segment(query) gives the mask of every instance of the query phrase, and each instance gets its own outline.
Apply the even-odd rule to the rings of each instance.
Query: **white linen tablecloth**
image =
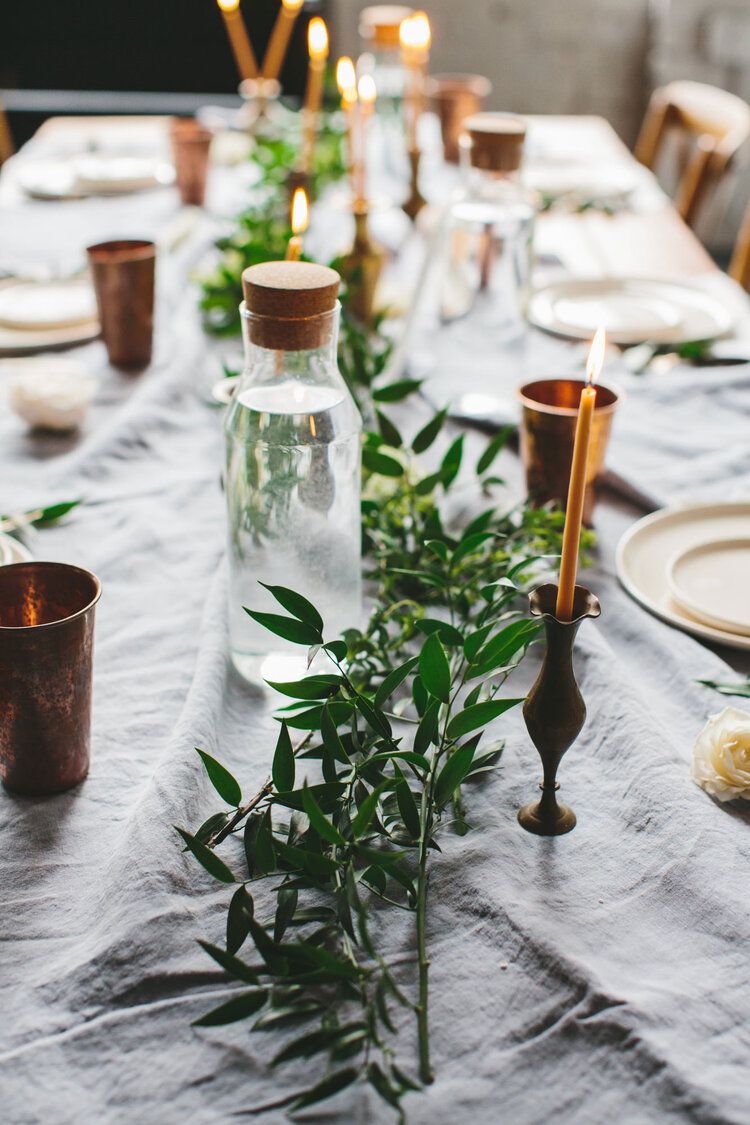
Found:
[[[101,376],[101,394],[80,438],[30,436],[5,408],[0,414],[0,511],[82,496],[86,504],[62,525],[34,536],[34,554],[92,568],[104,583],[97,619],[92,770],[83,786],[52,800],[27,800],[0,791],[0,1117],[13,1125],[152,1122],[208,1125],[307,1084],[308,1067],[268,1070],[280,1039],[250,1034],[246,1024],[196,1032],[189,1023],[232,991],[194,940],[221,941],[228,893],[181,852],[173,824],[194,829],[216,805],[193,747],[198,745],[228,764],[251,794],[266,775],[276,734],[266,703],[232,675],[227,665],[220,413],[206,404],[204,392],[235,345],[208,343],[200,329],[189,274],[216,226],[206,219],[177,253],[160,258],[156,358],[147,372],[132,377],[110,369],[98,341],[77,353]],[[514,813],[535,791],[540,767],[517,710],[496,724],[508,741],[501,770],[467,792],[468,817],[478,830],[460,838],[445,831],[430,885],[431,1023],[436,1083],[404,1103],[413,1123],[576,1123],[745,1123],[750,1119],[749,804],[716,805],[689,778],[690,747],[707,717],[725,702],[695,680],[734,675],[721,656],[645,613],[616,584],[612,558],[618,534],[638,513],[622,504],[599,507],[600,546],[596,568],[584,577],[602,601],[602,618],[581,628],[576,667],[589,712],[587,726],[560,769],[564,796],[579,814],[571,836],[542,840],[520,831]],[[750,373],[745,367],[634,378],[613,433],[610,463],[661,503],[687,494],[748,495]],[[124,199],[57,204],[29,203],[0,211],[0,243],[42,260],[52,245],[60,256],[108,235],[158,235],[177,212],[176,195],[167,189]],[[395,912],[382,931],[383,946],[408,988],[415,984],[413,919]],[[356,1090],[321,1108],[315,1119],[365,1123],[394,1119],[370,1091]],[[533,334],[535,354],[565,371],[579,362],[580,349]],[[401,1013],[400,1062],[413,1071],[412,1023]],[[502,467],[511,481],[507,503],[519,496],[517,462],[507,453]],[[518,674],[518,695],[531,682],[539,658],[531,655]]]

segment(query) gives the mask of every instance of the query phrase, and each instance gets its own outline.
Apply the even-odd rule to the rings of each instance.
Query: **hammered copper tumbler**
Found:
[[[584,382],[576,379],[561,378],[539,380],[522,385],[518,393],[522,406],[521,453],[526,472],[527,491],[532,502],[539,505],[553,500],[564,506],[566,502],[572,461],[579,402]],[[595,500],[596,481],[602,472],[615,408],[618,401],[618,394],[610,388],[597,384],[587,470],[583,518],[586,525],[591,526]]]
[[[427,92],[432,101],[440,121],[445,161],[458,164],[459,158],[459,140],[464,120],[468,117],[481,111],[485,100],[492,90],[492,84],[486,77],[474,74],[435,74],[427,80]]]
[[[200,206],[204,204],[209,164],[209,151],[213,135],[210,130],[202,126],[193,118],[173,118],[170,127],[170,136],[172,153],[176,177],[176,184],[183,204]]]
[[[64,791],[86,778],[89,766],[93,644],[95,609],[102,589],[96,576],[78,567],[54,562],[23,562],[0,567],[0,777],[9,791],[28,796],[44,796]]]
[[[152,350],[155,264],[156,248],[153,242],[145,240],[116,240],[89,246],[87,250],[95,291],[102,334],[110,361],[113,365],[126,368],[144,367],[150,362]]]

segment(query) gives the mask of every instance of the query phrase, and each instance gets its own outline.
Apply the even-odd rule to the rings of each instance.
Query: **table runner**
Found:
[[[231,675],[226,660],[220,413],[205,405],[204,392],[228,347],[204,340],[186,274],[207,246],[213,224],[206,222],[181,249],[160,259],[156,362],[136,379],[108,369],[99,342],[79,353],[102,375],[102,393],[81,439],[29,437],[8,413],[0,415],[0,507],[6,510],[82,495],[87,504],[62,526],[36,535],[34,553],[92,568],[104,582],[97,623],[92,773],[80,789],[50,801],[23,800],[0,793],[0,1081],[4,1119],[14,1122],[226,1122],[236,1110],[272,1099],[307,1083],[305,1066],[275,1076],[266,1065],[279,1044],[274,1035],[250,1036],[245,1025],[196,1032],[188,1024],[232,991],[194,942],[197,937],[220,941],[227,893],[182,854],[172,824],[195,827],[214,806],[193,747],[200,746],[227,763],[250,794],[266,775],[276,728],[261,697]],[[514,810],[534,794],[539,763],[516,711],[497,724],[507,743],[501,771],[466,794],[469,820],[485,825],[481,833],[445,838],[445,854],[433,873],[430,931],[432,1035],[436,1082],[404,1103],[412,1122],[602,1122],[746,1122],[750,1113],[750,983],[747,975],[749,815],[746,805],[719,807],[688,776],[691,742],[720,699],[694,680],[733,675],[719,655],[646,614],[616,585],[612,559],[618,534],[637,514],[631,507],[601,506],[598,563],[586,579],[602,600],[603,618],[581,630],[577,668],[590,719],[563,769],[564,796],[579,813],[579,828],[568,838],[541,840],[519,831]],[[748,376],[740,368],[711,372],[684,369],[634,382],[614,431],[611,462],[620,472],[638,467],[637,485],[662,500],[680,493],[678,462],[693,469],[696,441],[704,452],[696,483],[712,463],[719,490],[747,469],[747,446],[736,418],[747,409]],[[132,199],[28,205],[0,212],[0,247],[14,241],[42,260],[54,229],[71,249],[107,235],[159,234],[177,209],[171,192],[153,192]],[[393,1120],[370,1091],[348,1092],[321,1112],[349,1123]],[[382,944],[406,982],[415,974],[411,918],[388,918]],[[580,349],[533,335],[561,370],[576,365]],[[501,466],[511,482],[507,502],[518,496],[519,467],[509,453]],[[532,655],[517,675],[519,695],[535,674]],[[407,1064],[414,1045],[407,1020],[400,1049]]]

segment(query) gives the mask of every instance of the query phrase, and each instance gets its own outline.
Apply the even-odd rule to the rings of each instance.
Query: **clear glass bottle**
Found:
[[[488,343],[504,341],[520,334],[524,330],[531,275],[533,232],[537,200],[535,193],[524,186],[519,177],[526,126],[524,120],[511,114],[479,113],[465,119],[460,143],[463,184],[449,210],[441,274],[440,317],[443,325],[460,324],[460,332],[483,332]]]
[[[241,307],[246,363],[225,418],[226,456],[225,484],[229,539],[229,626],[231,659],[242,676],[251,682],[292,680],[305,673],[307,651],[268,632],[245,613],[243,607],[275,613],[285,612],[259,582],[287,586],[308,598],[324,617],[326,638],[336,638],[343,629],[361,625],[360,461],[362,421],[337,365],[338,273],[325,267],[295,261],[254,266],[243,273],[244,301]]]

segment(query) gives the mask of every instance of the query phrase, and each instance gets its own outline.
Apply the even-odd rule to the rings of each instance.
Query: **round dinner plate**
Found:
[[[727,334],[734,327],[734,317],[722,302],[704,290],[679,281],[642,278],[610,278],[606,279],[570,279],[554,283],[537,290],[530,299],[528,317],[532,324],[551,333],[575,339],[588,339],[600,325],[604,326],[611,343],[624,346],[647,342],[662,344],[679,344],[700,340],[710,340]]]
[[[673,599],[692,615],[710,626],[750,636],[750,537],[710,541],[682,550],[672,559],[668,569],[668,582]]]
[[[750,502],[722,502],[713,504],[699,504],[663,509],[644,518],[632,526],[621,539],[616,552],[616,569],[619,580],[628,593],[649,611],[666,622],[709,642],[750,651],[750,637],[700,621],[674,599],[669,586],[669,570],[673,559],[687,551],[721,540],[750,539]]]
[[[38,352],[63,348],[86,343],[96,339],[100,333],[100,327],[94,304],[93,311],[94,315],[82,321],[54,326],[35,327],[28,323],[25,327],[11,327],[0,322],[0,356],[20,356],[34,354]],[[23,285],[43,291],[46,296],[50,288],[56,289],[71,286],[86,286],[85,282],[54,283],[38,282],[30,282]],[[3,294],[8,290],[21,288],[21,283],[15,280],[0,281],[0,308]],[[54,315],[59,317],[60,309]],[[89,287],[92,297],[93,292]]]
[[[14,537],[6,533],[0,533],[0,566],[19,562],[30,561],[32,556],[28,549]]]
[[[555,200],[571,197],[577,200],[594,200],[603,204],[625,201],[637,187],[638,179],[635,170],[626,165],[608,166],[595,166],[582,162],[536,162],[531,161],[525,168],[523,174],[524,184]]]
[[[30,197],[42,200],[78,199],[91,195],[113,195],[130,193],[169,184],[174,181],[174,169],[168,162],[152,157],[90,155],[60,160],[26,160],[17,167],[16,175],[20,186]]]
[[[41,330],[70,327],[95,320],[97,315],[96,300],[92,286],[87,281],[49,282],[20,281],[0,287],[0,327],[19,329]]]

